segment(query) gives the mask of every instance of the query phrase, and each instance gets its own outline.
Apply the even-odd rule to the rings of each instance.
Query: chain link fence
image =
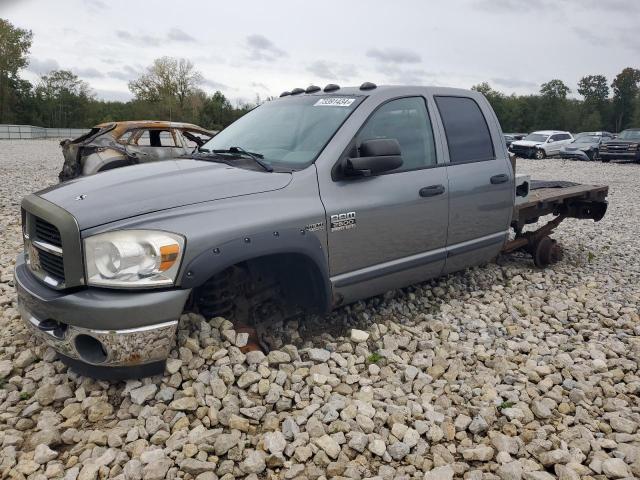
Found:
[[[35,139],[58,138],[75,138],[85,133],[90,129],[66,128],[49,128],[27,125],[14,125],[0,124],[0,140],[13,139]]]

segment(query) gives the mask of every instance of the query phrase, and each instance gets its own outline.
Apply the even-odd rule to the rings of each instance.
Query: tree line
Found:
[[[33,37],[31,31],[16,27],[0,17],[0,124],[29,124],[48,127],[83,128],[103,122],[142,119],[155,119],[190,122],[216,131],[231,123],[262,101],[257,95],[254,103],[238,102],[234,105],[220,90],[210,95],[200,88],[204,79],[189,60],[164,57],[155,60],[139,78],[130,82],[128,86],[134,97],[130,102],[97,100],[89,84],[69,70],[55,70],[43,75],[33,84],[19,76],[20,70],[28,65],[28,57]]]
[[[629,67],[624,69],[615,77],[610,85],[604,75],[588,75],[581,78],[577,85],[577,93],[582,96],[582,100],[568,98],[571,90],[562,80],[554,79],[541,85],[539,93],[534,95],[507,95],[495,90],[486,81],[471,88],[484,94],[492,106],[505,132],[528,132],[544,129],[555,129],[573,132],[588,131],[604,131],[617,132],[630,127],[640,127],[640,70]]]
[[[164,57],[155,60],[142,75],[127,84],[134,97],[128,102],[98,100],[89,85],[69,70],[55,70],[43,75],[33,84],[19,76],[20,70],[26,67],[33,36],[31,31],[19,28],[0,17],[0,123],[30,124],[51,127],[88,127],[102,122],[138,119],[156,119],[191,122],[216,131],[223,128],[261,102],[259,97],[252,103],[238,103],[234,106],[220,90],[209,96],[201,87],[204,82],[202,75],[189,60]],[[576,91],[583,100],[568,97],[572,90],[560,80],[554,79],[542,84],[538,94],[526,95],[507,95],[496,90],[485,82],[471,87],[485,95],[495,111],[505,132],[529,132],[541,129],[560,129],[574,132],[601,130],[616,132],[632,126],[640,127],[640,70],[630,67],[622,70],[610,84],[604,75],[587,75],[578,81]]]

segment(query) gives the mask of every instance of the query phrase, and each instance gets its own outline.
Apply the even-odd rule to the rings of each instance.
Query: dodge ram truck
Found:
[[[493,260],[502,252],[524,250],[532,254],[536,265],[545,266],[560,259],[560,248],[548,235],[565,217],[600,219],[606,212],[607,187],[556,182],[538,183],[516,177],[498,120],[486,99],[480,93],[459,89],[404,86],[382,86],[366,83],[359,87],[296,88],[254,109],[187,156],[173,160],[136,165],[62,183],[25,197],[21,205],[25,252],[16,260],[15,277],[19,309],[26,325],[74,369],[89,376],[112,378],[144,376],[161,372],[175,340],[179,320],[183,311],[196,311],[208,317],[222,316],[240,324],[261,325],[304,312],[325,312],[361,299]],[[526,226],[551,213],[554,219],[536,230],[526,231]]]

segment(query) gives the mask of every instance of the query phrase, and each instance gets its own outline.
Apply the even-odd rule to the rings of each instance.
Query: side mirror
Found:
[[[369,176],[393,170],[400,167],[403,163],[400,145],[396,139],[374,139],[363,142],[358,149],[361,156],[347,159],[344,166],[344,173],[348,176]]]
[[[547,143],[554,143],[554,139],[549,138],[547,141]]]

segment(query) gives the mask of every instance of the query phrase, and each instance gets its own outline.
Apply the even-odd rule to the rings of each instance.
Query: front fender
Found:
[[[194,288],[200,286],[213,276],[231,266],[246,261],[272,255],[285,254],[294,254],[304,256],[316,266],[323,286],[323,304],[326,311],[330,310],[332,302],[331,287],[328,266],[321,241],[314,235],[304,229],[286,228],[275,231],[271,230],[242,237],[211,246],[194,258],[182,269],[179,284],[182,288]]]

